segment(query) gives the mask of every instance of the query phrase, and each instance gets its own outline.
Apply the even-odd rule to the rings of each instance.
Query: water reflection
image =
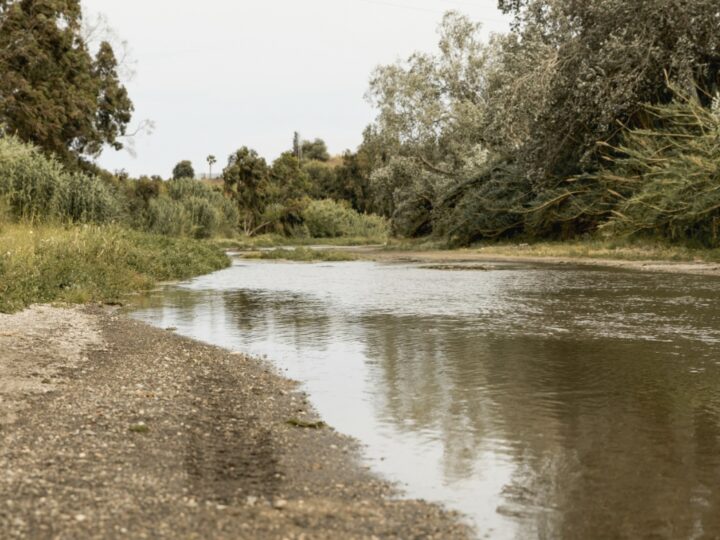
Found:
[[[318,410],[331,424],[367,443],[367,456],[379,471],[405,484],[411,495],[442,501],[469,514],[481,535],[502,538],[634,538],[638,537],[695,538],[720,536],[720,355],[716,354],[720,331],[719,281],[704,278],[565,268],[500,266],[489,272],[453,272],[363,263],[312,265],[257,262],[245,264],[194,281],[145,300],[134,316],[206,341],[268,357],[305,384]]]

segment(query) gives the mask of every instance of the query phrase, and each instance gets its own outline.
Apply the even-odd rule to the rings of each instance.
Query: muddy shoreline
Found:
[[[16,315],[0,315],[0,465],[6,473],[0,477],[0,536],[4,538],[383,538],[467,538],[473,535],[456,514],[425,502],[399,499],[393,487],[372,475],[360,462],[358,443],[323,425],[296,384],[274,372],[265,362],[187,339],[133,320],[105,307],[35,307]]]
[[[597,257],[536,256],[524,254],[512,255],[500,254],[489,251],[473,249],[441,250],[410,250],[386,249],[376,246],[313,246],[314,249],[338,250],[349,253],[362,260],[391,263],[421,263],[444,264],[479,263],[506,263],[604,267],[647,272],[702,275],[720,277],[720,263],[683,261],[618,259]]]

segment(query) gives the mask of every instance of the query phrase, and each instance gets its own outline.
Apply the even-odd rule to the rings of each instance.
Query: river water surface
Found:
[[[441,502],[466,514],[481,538],[718,538],[720,532],[720,280],[706,277],[640,273],[594,268],[494,264],[487,270],[438,270],[415,264],[382,264],[366,262],[308,264],[238,260],[229,269],[168,288],[144,300],[133,316],[161,327],[176,327],[179,333],[228,348],[266,357],[292,378],[302,381],[321,417],[340,431],[362,440],[371,468],[403,486],[408,495]]]

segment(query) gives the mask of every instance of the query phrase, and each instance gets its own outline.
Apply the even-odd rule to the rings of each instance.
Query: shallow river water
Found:
[[[292,378],[302,381],[321,417],[340,431],[361,439],[371,468],[402,485],[409,496],[438,501],[464,513],[482,538],[720,538],[720,280],[706,277],[640,273],[595,268],[494,264],[487,270],[438,270],[415,264],[382,264],[363,262],[309,264],[237,260],[229,269],[168,288],[142,301],[133,316],[161,327],[176,327],[179,333],[239,351],[265,356]]]

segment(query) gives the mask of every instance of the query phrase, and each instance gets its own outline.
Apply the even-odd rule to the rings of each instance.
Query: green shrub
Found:
[[[305,247],[298,247],[294,249],[289,249],[281,248],[260,252],[259,258],[265,260],[282,260],[306,262],[318,261],[331,262],[338,262],[353,261],[357,259],[353,254],[340,251],[320,249],[313,249]],[[253,258],[252,255],[246,258]]]
[[[388,233],[388,223],[384,218],[375,215],[361,214],[350,208],[347,203],[326,199],[311,201],[304,210],[302,216],[311,237],[320,238],[331,238],[357,236],[385,239]]]
[[[89,176],[84,174],[76,173],[74,174],[63,174],[55,191],[52,211],[59,219],[68,219],[73,222],[90,223],[105,223],[118,220],[123,215],[123,209],[119,198],[110,185],[97,177]]]
[[[238,222],[238,212],[236,206],[219,191],[195,180],[184,178],[168,181],[167,186],[168,196],[174,201],[181,203],[184,207],[190,223],[185,232],[197,238],[208,238],[219,234],[232,235],[236,230]]]
[[[208,199],[193,196],[182,202],[183,203],[189,215],[192,226],[192,236],[196,238],[208,238],[214,236],[219,226],[222,217],[218,209],[213,206]]]
[[[57,188],[64,180],[64,171],[62,166],[55,160],[46,157],[33,147],[22,143],[13,137],[0,138],[0,190],[5,196],[11,212],[16,219],[24,219],[34,221],[44,221],[53,215],[53,204]]]
[[[36,222],[60,221],[104,223],[120,219],[124,213],[124,202],[108,183],[96,176],[68,172],[54,159],[47,157],[34,147],[23,143],[12,137],[0,138],[0,195],[3,195],[12,218]]]
[[[150,232],[158,234],[173,236],[184,236],[189,234],[192,230],[192,222],[184,204],[167,197],[159,197],[156,199],[151,199],[148,204],[146,229]]]

